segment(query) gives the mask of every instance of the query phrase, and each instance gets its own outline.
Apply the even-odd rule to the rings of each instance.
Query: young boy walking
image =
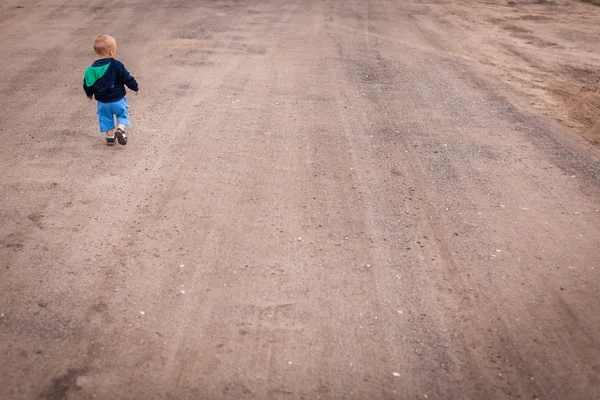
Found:
[[[138,83],[121,62],[115,59],[117,46],[115,39],[108,35],[103,34],[96,37],[94,41],[94,49],[99,58],[85,70],[83,88],[90,101],[94,96],[98,103],[97,112],[99,120],[100,131],[106,133],[106,143],[110,146],[115,145],[115,136],[120,145],[127,145],[127,136],[124,128],[130,126],[129,107],[125,97],[126,93],[125,86],[139,95]],[[115,117],[118,124],[115,130]]]

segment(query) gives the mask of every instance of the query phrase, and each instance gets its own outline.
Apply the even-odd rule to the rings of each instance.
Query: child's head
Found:
[[[110,36],[105,34],[101,34],[95,38],[94,43],[94,49],[96,53],[99,57],[106,58],[113,58],[116,54],[116,50],[117,46],[114,38]]]

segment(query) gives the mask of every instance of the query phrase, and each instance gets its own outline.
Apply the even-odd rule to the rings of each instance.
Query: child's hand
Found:
[[[93,96],[87,96],[88,100],[90,100],[90,102],[93,98]]]
[[[137,96],[141,93],[140,92],[139,90],[135,92],[136,97]]]

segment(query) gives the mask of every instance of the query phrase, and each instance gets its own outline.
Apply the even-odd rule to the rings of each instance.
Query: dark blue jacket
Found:
[[[104,58],[96,61],[86,69],[84,76],[83,88],[87,96],[94,96],[97,101],[105,103],[115,102],[121,100],[126,94],[125,85],[130,89],[137,92],[139,89],[137,82],[121,62],[113,58]]]

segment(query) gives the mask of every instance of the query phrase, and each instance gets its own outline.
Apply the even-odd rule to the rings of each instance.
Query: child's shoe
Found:
[[[122,145],[126,145],[127,143],[127,136],[125,132],[122,128],[117,128],[115,132],[118,142]]]
[[[106,142],[108,146],[113,146],[115,143],[115,137],[114,135],[112,136],[106,136]]]

